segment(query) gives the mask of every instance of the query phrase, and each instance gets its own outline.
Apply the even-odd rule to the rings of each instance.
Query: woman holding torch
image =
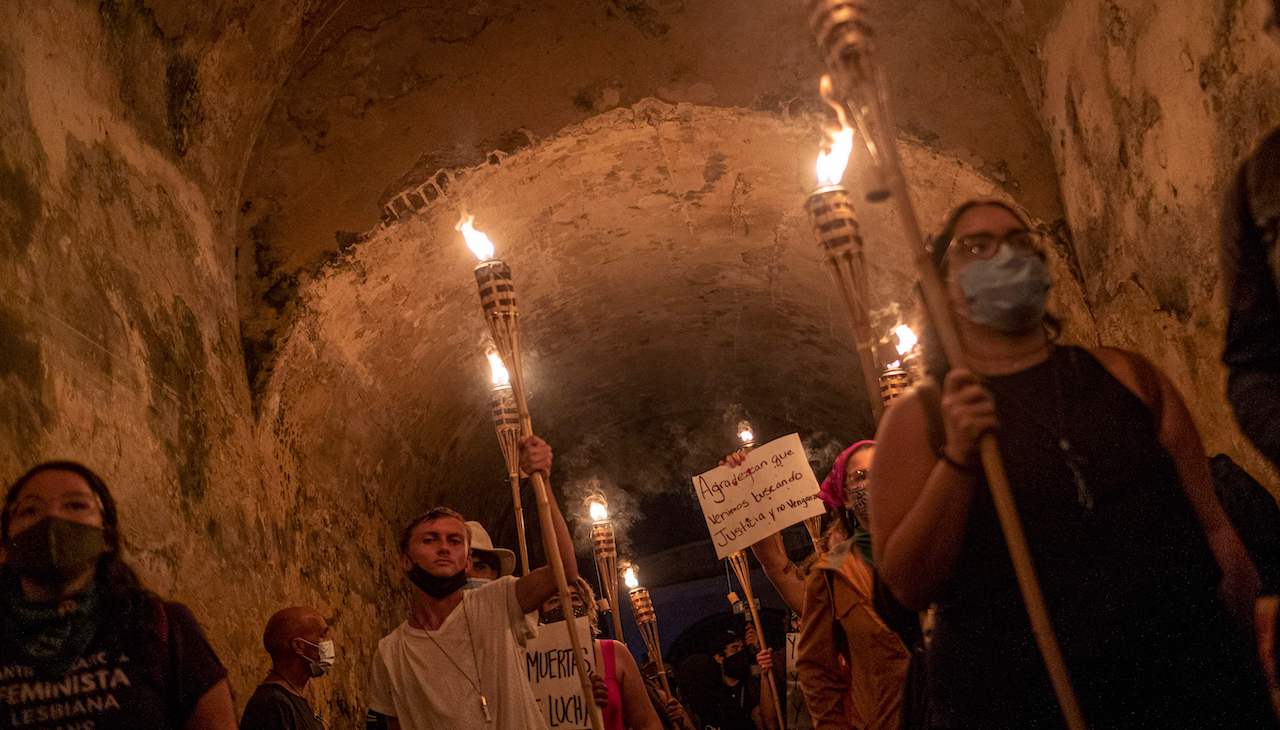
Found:
[[[937,604],[928,675],[929,726],[948,728],[1060,727],[1063,722],[1032,634],[977,455],[979,436],[995,430],[1042,588],[1086,722],[1093,727],[1269,727],[1273,725],[1246,636],[1258,583],[1256,573],[1214,495],[1200,439],[1178,391],[1148,361],[1128,351],[1057,346],[1055,322],[1044,313],[1050,283],[1040,237],[1011,205],[975,200],[955,209],[931,243],[932,260],[943,281],[970,370],[951,370],[926,335],[926,359],[931,380],[893,403],[882,422],[870,489],[873,543],[880,575],[898,599],[913,610]]]

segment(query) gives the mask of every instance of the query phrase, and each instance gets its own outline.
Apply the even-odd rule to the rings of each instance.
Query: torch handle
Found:
[[[1086,726],[1048,612],[1031,557],[995,435],[987,434],[980,441],[981,459],[1000,524],[1015,570],[1016,577],[1035,637],[1066,723],[1071,730],[1083,730]],[[953,318],[949,302],[918,222],[903,173],[897,145],[890,135],[895,128],[886,98],[880,93],[884,86],[877,73],[876,83],[867,84],[859,92],[878,102],[871,105],[881,118],[875,121],[887,140],[882,150],[887,167],[887,179],[904,232],[912,249],[925,305],[931,322],[941,341],[948,360],[956,367],[966,367],[966,359]]]
[[[828,264],[849,314],[855,341],[855,347],[874,422],[878,423],[884,411],[884,404],[879,395],[880,390],[877,367],[874,355],[867,308],[863,295],[867,294],[865,275],[858,277],[852,261],[847,261],[840,259],[828,259]],[[862,281],[856,282],[859,277]]]
[[[508,316],[488,319],[495,344],[508,368],[520,420],[521,437],[534,435],[523,379],[519,330],[514,311]],[[572,600],[559,547],[559,540],[551,513],[547,482],[541,473],[535,472],[531,477],[535,495],[544,547],[557,589],[561,604],[571,614]],[[571,621],[568,632],[584,701],[593,730],[604,730],[601,712],[595,701],[592,683],[581,640]]]
[[[518,542],[519,546],[521,565],[521,576],[529,574],[529,560],[526,537],[526,530],[521,496],[520,477],[517,470],[509,475],[512,494]]]
[[[738,551],[730,555],[729,559],[743,589],[752,622],[762,649],[767,647],[762,625],[755,602],[750,576],[750,569],[745,552]],[[771,692],[777,717],[779,728],[785,728],[784,715],[776,685],[775,674],[770,670],[767,674],[768,688]]]
[[[532,477],[539,515],[544,547],[556,584],[561,606],[569,607],[573,606],[551,513],[547,485],[541,473],[534,473]],[[594,730],[604,730],[602,718],[598,707],[595,702],[592,683],[583,651],[582,641],[574,627],[576,623],[570,622],[568,631],[585,704]]]

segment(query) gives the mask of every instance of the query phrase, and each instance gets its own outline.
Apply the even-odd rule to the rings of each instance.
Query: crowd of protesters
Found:
[[[930,331],[924,339],[928,378],[889,406],[873,440],[855,442],[839,456],[821,490],[826,509],[818,553],[800,566],[789,559],[777,534],[752,548],[781,599],[798,616],[798,697],[774,697],[765,678],[775,671],[775,656],[752,632],[726,631],[660,681],[654,663],[639,664],[625,643],[596,639],[592,693],[607,729],[726,730],[776,728],[777,703],[803,708],[787,724],[815,728],[1056,728],[1065,722],[1032,630],[979,454],[983,436],[995,433],[1072,688],[1089,728],[1274,728],[1276,630],[1280,591],[1280,509],[1261,486],[1223,454],[1208,460],[1183,397],[1157,367],[1131,351],[1060,343],[1058,323],[1046,310],[1050,281],[1043,235],[1011,204],[979,199],[955,207],[931,240],[932,263],[944,283],[966,363],[953,368]],[[147,590],[124,558],[116,503],[103,479],[81,463],[40,463],[9,485],[0,514],[0,728],[313,730],[325,726],[307,698],[308,682],[324,676],[338,659],[325,616],[311,607],[287,607],[268,618],[262,640],[271,667],[237,720],[226,672],[190,609]],[[368,674],[368,728],[545,728],[521,654],[540,626],[584,615],[597,636],[596,599],[579,572],[569,531],[553,497],[550,512],[573,605],[561,606],[550,566],[514,577],[514,554],[494,546],[483,526],[444,506],[408,523],[400,536],[398,562],[413,596],[404,621],[379,642]],[[1234,177],[1225,207],[1222,263],[1227,292],[1228,397],[1244,433],[1272,463],[1280,466],[1280,294],[1271,262],[1280,232],[1280,136],[1269,135]],[[552,448],[534,435],[520,443],[521,470],[551,478]]]

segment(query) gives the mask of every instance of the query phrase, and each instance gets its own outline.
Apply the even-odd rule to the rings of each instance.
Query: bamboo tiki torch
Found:
[[[850,318],[859,365],[874,421],[878,421],[884,410],[883,402],[875,396],[880,392],[868,304],[869,293],[863,249],[863,241],[849,191],[842,182],[852,148],[854,131],[849,125],[844,109],[834,98],[829,77],[823,76],[821,90],[824,99],[836,109],[841,128],[832,135],[830,148],[819,155],[816,168],[819,187],[810,194],[806,201],[806,207],[815,237],[823,252],[828,271],[839,292]]]
[[[894,330],[897,340],[897,351],[900,358],[886,367],[879,377],[880,393],[886,408],[890,402],[906,393],[917,381],[919,377],[916,365],[918,358],[915,348],[918,340],[912,329],[905,324],[897,326]]]
[[[627,563],[623,570],[624,581],[629,590],[634,620],[645,643],[648,654],[655,662],[660,682],[664,691],[669,695],[671,694],[660,642],[655,610],[648,590],[640,585],[638,579],[638,569],[633,563]]]
[[[737,550],[729,555],[727,559],[735,572],[746,595],[751,619],[762,648],[767,648],[762,625],[754,601],[747,556],[745,550]],[[749,422],[744,420],[739,423],[738,434],[744,452],[749,452],[755,447],[755,437],[754,430]],[[768,686],[772,694],[780,728],[785,727],[780,696],[777,691],[775,675],[770,671],[767,676]],[[814,528],[810,527],[806,519],[806,526],[812,538],[815,533]],[[816,537],[814,543],[817,549],[818,543]]]
[[[964,368],[966,360],[951,314],[947,297],[916,217],[898,154],[896,134],[881,69],[876,65],[873,37],[874,28],[867,13],[867,0],[809,0],[810,22],[827,65],[834,77],[840,98],[851,111],[895,201],[912,252],[928,314],[940,338],[950,364]],[[1086,727],[1046,607],[994,433],[983,437],[980,444],[981,459],[1032,628],[1067,726],[1073,730]]]
[[[607,499],[601,494],[593,492],[586,500],[589,515],[592,521],[592,538],[593,552],[598,573],[608,602],[615,639],[620,642],[624,640],[621,623],[617,589],[618,579],[617,550],[614,529],[609,515]]]
[[[512,274],[509,265],[495,257],[494,245],[486,235],[474,228],[474,216],[464,216],[456,227],[463,234],[468,246],[481,262],[474,270],[482,309],[498,353],[508,370],[519,417],[521,436],[527,437],[533,434],[523,377],[518,311]],[[553,574],[562,606],[573,607],[550,508],[548,487],[541,473],[534,473],[531,478],[534,488],[544,548]],[[568,632],[585,705],[594,730],[604,730],[601,714],[595,700],[587,663],[583,653],[582,639],[570,621]]]
[[[520,429],[519,413],[510,383],[509,374],[497,352],[488,352],[487,356],[490,364],[493,387],[491,394],[492,414],[497,436],[508,472],[521,561],[521,576],[529,573],[529,562],[520,487],[518,444]]]

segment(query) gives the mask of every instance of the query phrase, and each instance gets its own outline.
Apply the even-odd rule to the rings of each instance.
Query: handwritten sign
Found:
[[[589,729],[591,725],[581,691],[568,630],[569,624],[564,621],[539,626],[538,635],[527,642],[525,659],[528,678],[540,711],[549,728],[563,728],[571,730]],[[594,642],[588,642],[589,633],[588,618],[575,618],[576,631],[583,642],[583,651],[589,671],[596,672]]]
[[[798,434],[791,434],[752,450],[743,464],[737,467],[718,467],[693,478],[693,484],[719,559],[786,528],[825,511],[819,495],[819,485],[809,465]]]

